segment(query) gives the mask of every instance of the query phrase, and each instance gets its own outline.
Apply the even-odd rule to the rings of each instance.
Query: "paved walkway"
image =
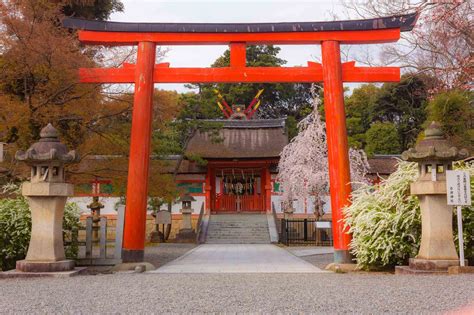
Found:
[[[317,255],[333,254],[334,253],[334,249],[333,247],[325,246],[315,246],[313,247],[287,247],[286,249],[292,253],[294,255],[299,257],[303,257]]]
[[[177,259],[152,272],[153,273],[319,273],[326,272],[299,258],[285,250],[274,245],[266,244],[205,244],[199,246]]]

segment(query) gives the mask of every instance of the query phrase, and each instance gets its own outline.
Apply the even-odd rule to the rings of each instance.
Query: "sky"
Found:
[[[115,13],[111,16],[110,21],[135,22],[174,22],[179,23],[192,22],[213,23],[280,22],[296,22],[333,20],[334,13],[340,16],[344,16],[343,8],[337,0],[332,1],[324,0],[295,0],[291,1],[275,0],[242,0],[238,1],[226,0],[191,1],[179,0],[121,0],[125,7],[124,12]],[[226,50],[228,46],[171,46],[162,62],[170,62],[171,67],[208,67]],[[304,45],[302,46],[280,46],[282,49],[278,57],[288,60],[286,66],[306,65],[307,61],[317,61],[320,56],[320,45]],[[158,88],[170,90],[189,91],[181,84],[158,84]]]

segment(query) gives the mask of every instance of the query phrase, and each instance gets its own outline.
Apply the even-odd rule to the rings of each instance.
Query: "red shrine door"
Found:
[[[216,169],[215,174],[215,179],[216,183],[213,190],[214,200],[212,211],[218,213],[241,212],[265,212],[265,196],[262,178],[264,177],[262,168],[227,168],[223,169]]]

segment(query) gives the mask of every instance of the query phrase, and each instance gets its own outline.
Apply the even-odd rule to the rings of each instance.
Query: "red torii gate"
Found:
[[[410,31],[416,23],[417,13],[407,15],[361,20],[322,22],[228,24],[184,23],[127,23],[94,21],[70,18],[63,21],[65,27],[79,29],[79,40],[85,44],[115,46],[138,45],[137,65],[126,64],[120,68],[96,68],[79,70],[81,83],[135,83],[134,107],[133,107],[124,235],[122,254],[123,262],[143,261],[145,232],[153,95],[154,83],[236,83],[323,82],[325,105],[334,247],[335,251],[334,260],[339,263],[350,263],[351,259],[348,248],[351,236],[344,230],[342,208],[349,203],[350,187],[350,175],[344,104],[343,82],[393,82],[401,80],[399,67],[356,67],[354,62],[340,63],[340,44],[368,44],[394,42],[399,41],[401,31]],[[311,62],[305,67],[246,67],[246,46],[250,44],[302,45],[307,44],[320,44],[322,48],[322,64]],[[230,45],[230,67],[220,68],[173,68],[167,63],[155,64],[156,45],[223,45]]]

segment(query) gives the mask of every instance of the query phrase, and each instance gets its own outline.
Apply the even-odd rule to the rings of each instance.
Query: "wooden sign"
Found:
[[[471,197],[470,176],[468,171],[453,170],[449,170],[446,172],[447,194],[447,204],[457,206],[470,206],[472,202]]]
[[[171,224],[172,219],[171,212],[170,212],[166,210],[160,210],[156,213],[156,217],[155,220],[156,224]]]

